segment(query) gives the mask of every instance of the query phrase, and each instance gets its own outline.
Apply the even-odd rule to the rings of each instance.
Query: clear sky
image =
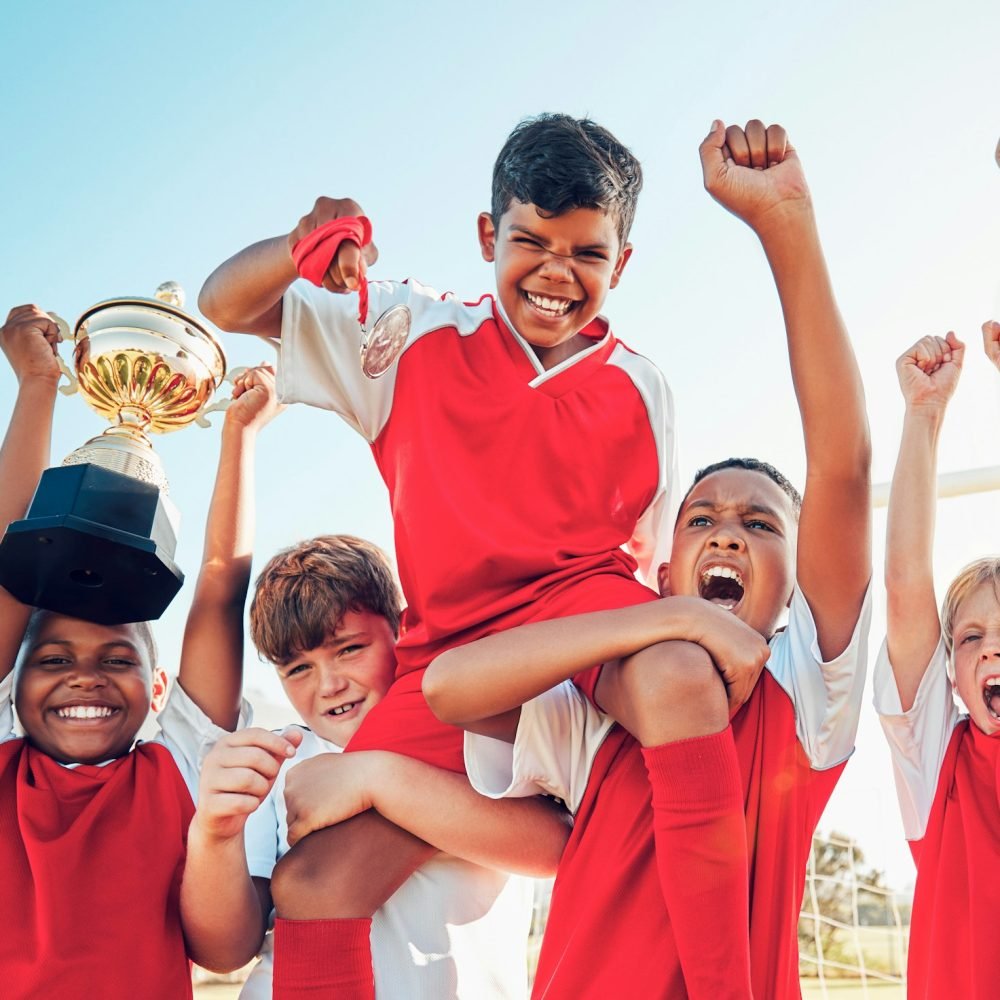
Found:
[[[0,309],[31,300],[72,320],[106,296],[147,295],[168,277],[185,285],[192,309],[200,283],[215,265],[248,242],[290,230],[319,194],[355,197],[373,219],[383,277],[412,277],[470,299],[492,289],[492,270],[478,258],[474,219],[488,204],[491,163],[509,129],[522,117],[545,110],[590,115],[609,127],[643,159],[646,182],[632,236],[636,254],[605,309],[622,339],[660,364],[676,395],[685,479],[699,466],[734,453],[770,459],[801,484],[804,465],[776,295],[756,238],[703,194],[696,148],[714,116],[739,123],[753,117],[784,123],[807,168],[836,289],[865,375],[874,442],[875,480],[889,478],[902,417],[892,359],[917,336],[953,329],[975,341],[981,320],[1000,311],[1000,174],[992,156],[1000,130],[1000,81],[995,70],[1000,11],[994,0],[959,0],[948,5],[878,0],[867,4],[578,2],[571,5],[366,2],[69,3],[5,6],[0,25],[0,234]],[[261,435],[258,547],[260,557],[311,533],[349,531],[392,546],[388,504],[365,443],[330,415],[296,406]],[[866,853],[900,885],[911,878],[881,736],[867,703],[857,750],[823,825],[857,835]],[[178,557],[190,580],[157,629],[168,668],[176,663],[214,469],[219,432],[191,429],[156,442],[184,519]],[[941,443],[943,470],[999,463],[1000,382],[974,350]],[[971,556],[1000,550],[996,495],[942,503],[939,516],[940,584]],[[76,397],[59,401],[52,459],[58,460],[104,426]],[[232,365],[263,361],[271,350],[255,340],[226,337]],[[0,372],[0,419],[7,420],[15,387],[9,370]],[[268,670],[248,656],[248,683],[275,693]]]

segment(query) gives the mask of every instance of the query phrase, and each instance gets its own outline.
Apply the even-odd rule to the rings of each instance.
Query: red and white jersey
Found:
[[[677,482],[673,403],[664,377],[651,362],[620,344],[600,317],[582,331],[593,345],[546,372],[529,345],[507,323],[490,295],[470,305],[415,283],[370,282],[369,324],[392,305],[405,304],[411,311],[411,331],[399,357],[385,375],[373,380],[362,374],[356,295],[335,295],[299,281],[284,296],[278,382],[280,397],[336,411],[368,440],[389,493],[395,529],[395,550],[407,608],[397,653],[400,674],[425,666],[442,649],[521,622],[535,605],[585,577],[604,574],[632,577],[637,567],[649,582],[668,555]]]
[[[956,704],[947,672],[947,655],[943,641],[940,640],[923,675],[912,708],[907,712],[903,712],[886,644],[882,644],[873,673],[874,704],[890,747],[897,793],[906,839],[914,843],[924,836],[947,748],[955,728],[963,718]]]
[[[559,867],[533,995],[552,1000],[633,996],[649,1000],[679,1000],[686,995],[656,868],[650,786],[639,744],[597,710],[568,682],[523,706],[514,746],[467,733],[466,760],[470,780],[481,793],[496,797],[553,793],[575,810],[575,826]],[[819,818],[853,748],[863,693],[871,602],[869,592],[848,647],[830,662],[821,660],[812,613],[798,589],[791,603],[789,627],[771,640],[771,656],[752,696],[732,722],[743,777],[750,858],[751,960],[754,995],[774,1000],[799,996],[796,930],[812,836]]]
[[[940,640],[923,675],[911,710],[903,712],[885,645],[880,653],[875,676],[875,704],[890,745],[905,832],[917,866],[908,955],[908,996],[925,1000],[952,996],[978,1000],[990,1000],[998,995],[997,978],[990,959],[995,949],[996,906],[1000,895],[1000,872],[996,863],[1000,855],[1000,738],[986,734],[958,711],[947,674],[947,654]]]

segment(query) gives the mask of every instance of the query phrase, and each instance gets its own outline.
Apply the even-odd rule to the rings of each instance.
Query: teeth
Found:
[[[741,574],[734,569],[721,566],[712,566],[703,572],[702,576],[703,582],[713,577],[722,577],[735,580],[741,586],[743,586],[743,580]]]
[[[552,299],[529,292],[525,292],[525,294],[531,304],[541,310],[557,316],[561,316],[568,312],[573,303],[571,300],[563,299]]]
[[[336,707],[328,713],[335,716],[343,714],[355,707],[359,703],[349,703]]]
[[[57,714],[60,718],[67,719],[86,719],[107,718],[113,714],[114,709],[106,706],[89,706],[75,705],[58,709]]]

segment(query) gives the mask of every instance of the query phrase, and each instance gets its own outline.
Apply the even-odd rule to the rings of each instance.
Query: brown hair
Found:
[[[398,634],[401,605],[400,594],[388,559],[383,551],[371,543],[351,535],[326,535],[302,542],[276,554],[258,576],[250,609],[250,630],[252,639],[260,654],[274,663],[285,663],[304,651],[322,645],[335,631],[347,611],[368,611],[386,618],[394,634]]]
[[[959,605],[979,586],[986,583],[991,583],[995,591],[1000,598],[1000,557],[985,557],[977,560],[965,566],[949,585],[942,605],[941,616],[942,634],[948,658],[948,674],[954,680],[954,667],[952,659],[954,636],[953,631],[955,618]]]

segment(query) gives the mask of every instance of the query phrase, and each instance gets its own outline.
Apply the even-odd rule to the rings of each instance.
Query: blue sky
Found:
[[[473,222],[488,204],[491,163],[507,132],[521,117],[549,109],[591,115],[616,132],[643,160],[646,183],[632,237],[636,253],[606,308],[620,337],[662,366],[676,394],[685,478],[698,466],[736,452],[768,457],[801,483],[803,460],[776,296],[755,237],[703,194],[696,148],[712,119],[781,121],[805,162],[834,279],[866,379],[878,480],[890,475],[902,415],[891,362],[917,336],[952,328],[973,339],[983,318],[1000,312],[997,226],[1000,178],[992,153],[1000,131],[1000,86],[995,69],[1000,13],[991,0],[932,5],[878,0],[866,5],[577,3],[568,5],[423,3],[179,3],[169,6],[99,1],[5,7],[0,75],[1,309],[32,300],[73,320],[91,303],[116,295],[147,295],[168,277],[186,286],[192,308],[202,280],[217,263],[251,241],[290,230],[319,194],[356,197],[373,219],[383,277],[413,277],[471,299],[492,288],[491,269],[479,259]],[[345,530],[391,545],[388,504],[364,443],[330,415],[294,407],[260,439],[259,555],[312,533]],[[826,821],[859,836],[867,854],[901,882],[909,878],[881,736],[867,708],[857,751]],[[996,464],[1000,390],[996,375],[974,351],[942,440],[942,469]],[[184,518],[178,558],[194,582],[219,435],[194,428],[156,442]],[[1000,549],[995,496],[943,503],[939,517],[940,583],[976,554]],[[53,459],[58,460],[103,426],[76,397],[59,401]],[[158,628],[167,668],[176,663],[190,582]],[[266,359],[269,347],[229,336],[224,342],[233,366]],[[6,420],[15,389],[10,371],[0,370],[0,419]],[[254,687],[269,686],[268,670],[248,656],[248,678]]]

